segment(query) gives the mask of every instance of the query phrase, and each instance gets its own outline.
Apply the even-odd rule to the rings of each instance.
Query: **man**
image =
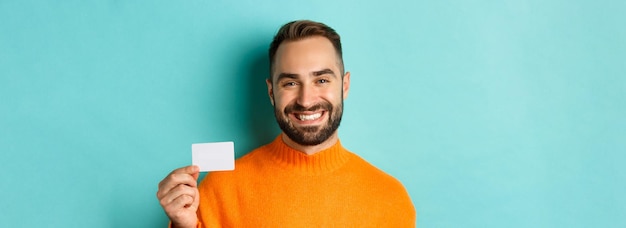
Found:
[[[350,72],[344,73],[340,37],[333,29],[321,23],[309,21],[293,21],[281,27],[270,46],[270,77],[266,80],[270,101],[274,107],[276,120],[283,132],[271,143],[258,148],[237,160],[234,171],[209,173],[199,186],[195,185],[199,172],[197,166],[188,166],[173,171],[159,185],[157,196],[171,222],[172,227],[322,227],[415,227],[416,212],[408,194],[400,182],[371,165],[361,158],[343,148],[339,141],[337,131],[342,117],[343,100],[347,98],[350,84]]]

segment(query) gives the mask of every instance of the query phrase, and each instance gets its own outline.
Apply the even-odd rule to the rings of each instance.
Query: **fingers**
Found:
[[[199,167],[195,165],[189,165],[191,166],[187,166],[179,168],[171,172],[174,173],[186,173],[191,174],[200,172],[199,171]]]
[[[170,191],[174,188],[179,185],[185,185],[193,187],[197,187],[197,179],[199,175],[199,167],[191,165],[193,166],[188,166],[177,169],[173,171],[159,183],[157,197],[160,199]]]
[[[172,171],[169,175],[176,174],[186,174],[191,175],[196,177],[197,180],[197,175],[199,175],[199,167],[195,165],[189,165],[191,166],[187,166],[176,169]]]
[[[196,212],[199,205],[199,192],[197,186],[197,181],[199,174],[199,168],[193,165],[180,168],[173,171],[164,178],[158,185],[157,197],[165,212],[172,222],[172,224],[176,224],[181,226],[188,227],[193,226],[197,221]]]
[[[199,196],[197,188],[184,185],[180,185],[180,187],[177,187],[170,192],[165,198],[160,201],[165,212],[172,222],[172,227],[194,227],[197,222],[197,212],[199,204]]]
[[[199,200],[197,188],[184,185],[178,185],[172,189],[165,195],[161,199],[160,197],[160,202],[167,212],[170,208],[175,209],[183,208],[187,208],[193,205],[198,198]]]
[[[196,208],[193,210],[196,211],[199,206],[200,201],[200,197],[199,190],[198,188],[194,188],[195,194],[194,200],[191,206],[192,208]]]

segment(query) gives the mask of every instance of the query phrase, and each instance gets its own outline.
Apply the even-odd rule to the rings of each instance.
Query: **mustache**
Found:
[[[292,104],[285,107],[285,113],[298,112],[302,112],[309,111],[313,112],[318,110],[323,109],[330,111],[331,111],[333,107],[330,103],[326,102],[322,103],[320,103],[313,105],[309,107],[305,107],[297,103]]]

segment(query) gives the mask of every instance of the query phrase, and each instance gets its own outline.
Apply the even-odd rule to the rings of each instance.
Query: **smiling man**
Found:
[[[303,20],[290,22],[281,27],[270,46],[270,75],[267,81],[268,92],[271,103],[274,107],[276,120],[283,132],[273,142],[258,148],[237,160],[235,171],[209,173],[200,184],[196,185],[199,172],[197,166],[188,166],[175,170],[159,183],[157,196],[173,227],[409,227],[415,226],[416,215],[415,210],[406,190],[399,181],[373,166],[341,145],[337,131],[341,121],[343,109],[343,100],[347,98],[350,86],[350,72],[344,72],[340,37],[333,29],[321,23]]]

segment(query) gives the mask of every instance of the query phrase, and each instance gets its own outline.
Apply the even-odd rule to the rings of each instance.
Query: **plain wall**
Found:
[[[278,1],[0,1],[0,227],[166,227],[167,219],[156,199],[157,184],[171,169],[190,164],[192,143],[234,140],[237,157],[275,138],[278,133],[264,82],[268,72],[267,47],[279,26],[294,19],[319,20],[335,28],[342,36],[346,69],[352,73],[351,89],[339,134],[344,146],[405,183],[417,210],[419,227],[626,227],[626,19],[626,1],[519,1],[318,1],[312,2]]]

